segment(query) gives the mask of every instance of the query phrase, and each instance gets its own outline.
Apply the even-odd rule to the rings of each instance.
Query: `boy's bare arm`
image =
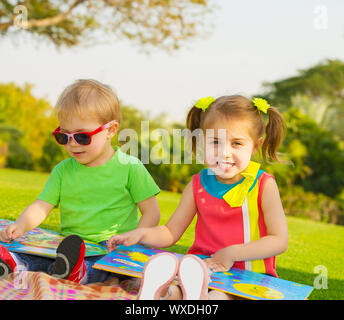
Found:
[[[26,208],[14,223],[10,225],[3,229],[0,233],[0,241],[7,242],[11,241],[21,236],[25,233],[35,228],[41,224],[46,218],[54,207],[54,205],[44,201],[40,200],[36,200]]]
[[[137,228],[140,228],[153,227],[158,225],[160,220],[160,209],[157,200],[155,196],[153,196],[149,198],[138,203],[137,204],[142,215]]]

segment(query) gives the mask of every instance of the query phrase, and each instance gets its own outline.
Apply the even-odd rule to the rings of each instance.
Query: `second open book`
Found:
[[[254,272],[233,268],[226,272],[217,272],[211,274],[211,280],[209,284],[209,289],[214,289],[250,299],[267,300],[301,300],[306,299],[311,292],[313,287]],[[136,244],[128,247],[122,245],[99,260],[93,267],[99,269],[140,278],[145,264],[151,256],[166,251]],[[177,253],[169,252],[176,255],[179,260],[184,255]],[[197,255],[203,259],[208,256]]]

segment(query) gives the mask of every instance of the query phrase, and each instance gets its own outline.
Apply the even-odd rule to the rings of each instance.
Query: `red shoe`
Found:
[[[12,257],[10,253],[5,246],[1,245],[0,246],[0,278],[6,276],[14,271],[16,267],[16,263]]]
[[[194,255],[185,255],[180,261],[179,265],[178,276],[179,284],[182,290],[183,296],[183,300],[208,300],[208,290],[209,276],[208,269],[204,261],[198,257]]]
[[[170,253],[161,253],[151,257],[144,267],[143,272],[143,276],[141,281],[141,285],[138,293],[137,300],[157,300],[161,298],[161,293],[166,290],[175,278],[177,273],[178,265],[178,260],[176,256]]]
[[[56,251],[56,259],[51,272],[51,276],[58,278],[65,279],[79,283],[85,274],[86,268],[84,260],[86,249],[84,242],[80,236],[74,235],[70,235],[63,239],[59,245]]]

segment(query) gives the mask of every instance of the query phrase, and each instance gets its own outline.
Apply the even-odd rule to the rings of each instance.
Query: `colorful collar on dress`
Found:
[[[223,199],[232,207],[238,207],[242,206],[247,194],[252,186],[254,184],[261,165],[260,164],[256,162],[250,161],[250,162],[245,172],[241,173],[245,178],[242,182],[231,189],[225,194],[223,195]]]

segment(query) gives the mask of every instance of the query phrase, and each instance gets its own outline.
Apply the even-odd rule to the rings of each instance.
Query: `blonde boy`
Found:
[[[0,241],[9,242],[41,224],[47,217],[53,208],[60,205],[62,235],[67,236],[58,247],[56,260],[23,254],[9,253],[5,247],[0,245],[0,277],[12,271],[20,264],[21,270],[44,271],[58,277],[81,283],[104,281],[109,276],[108,272],[93,269],[92,265],[100,257],[84,258],[85,250],[83,239],[106,245],[106,241],[112,236],[140,227],[151,227],[158,224],[160,217],[159,207],[155,195],[161,191],[142,163],[136,158],[123,153],[118,146],[112,147],[111,140],[118,132],[121,116],[118,98],[110,87],[95,80],[78,80],[63,91],[57,102],[56,112],[60,125],[53,133],[57,142],[65,148],[70,157],[55,166],[43,190],[36,200],[26,208],[16,221],[0,232]],[[138,208],[142,215],[139,219]]]

